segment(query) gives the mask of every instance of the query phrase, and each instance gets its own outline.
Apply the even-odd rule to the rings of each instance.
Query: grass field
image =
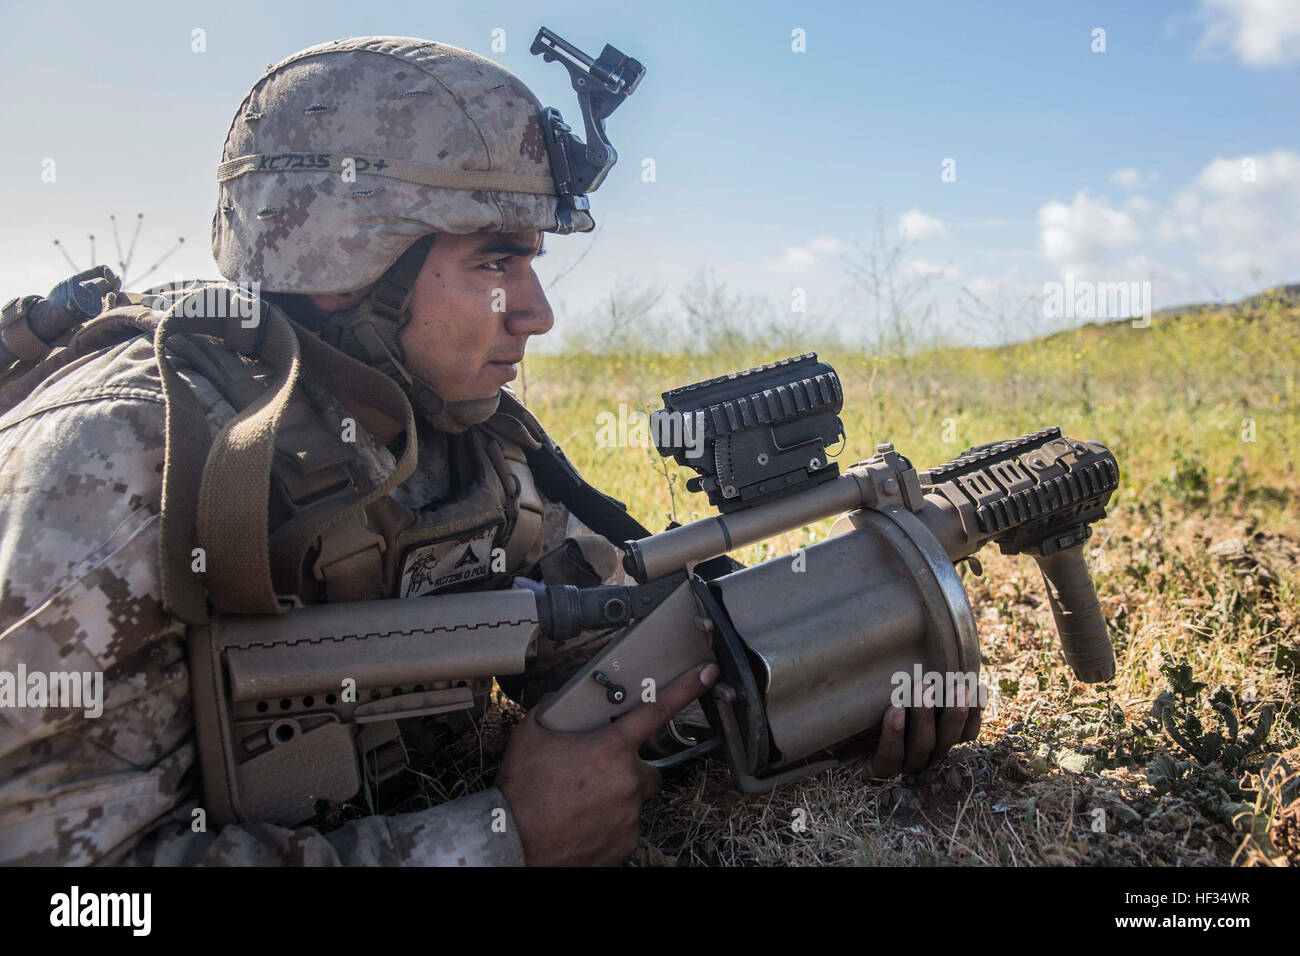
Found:
[[[1058,424],[1069,437],[1100,440],[1114,450],[1123,476],[1107,519],[1096,525],[1088,555],[1119,663],[1113,683],[1089,686],[1076,681],[1062,659],[1041,580],[1031,560],[984,552],[984,577],[965,579],[980,629],[984,679],[995,691],[979,737],[927,771],[880,784],[843,769],[756,798],[728,791],[720,764],[698,763],[670,777],[646,810],[641,864],[1160,865],[1300,863],[1300,710],[1295,707],[1300,661],[1300,514],[1296,507],[1295,451],[1300,447],[1300,312],[1280,298],[1267,296],[1240,307],[1156,318],[1146,329],[1122,321],[995,349],[938,348],[889,359],[832,347],[818,352],[838,370],[845,390],[846,465],[871,455],[877,442],[890,441],[921,468],[950,459],[966,447]],[[659,391],[815,347],[720,334],[698,355],[621,351],[593,354],[576,350],[528,359],[525,399],[588,479],[621,500],[651,529],[709,514],[706,501],[684,492],[685,474],[642,447],[601,447],[596,440],[598,413],[659,408]],[[830,521],[735,554],[748,565],[825,537]]]

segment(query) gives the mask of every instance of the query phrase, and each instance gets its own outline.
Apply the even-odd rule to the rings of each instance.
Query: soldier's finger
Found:
[[[865,765],[866,775],[872,778],[885,779],[895,776],[900,772],[905,752],[904,733],[907,712],[901,706],[894,706],[886,711],[881,727],[881,735],[876,747]]]
[[[972,741],[976,740],[981,726],[982,718],[982,708],[976,707],[971,709],[961,736],[961,741]]]
[[[910,707],[910,718],[908,722],[906,750],[902,768],[904,772],[915,773],[923,769],[928,763],[935,744],[935,708],[931,706]]]
[[[969,716],[969,710],[965,685],[959,683],[955,689],[955,706],[945,707],[939,717],[935,744],[931,757],[931,762],[938,760],[960,740]]]
[[[611,725],[610,731],[632,748],[639,749],[641,743],[662,727],[675,715],[709,688],[716,680],[719,673],[718,665],[710,662],[693,666],[664,687],[656,688],[655,699],[641,704],[621,717]]]
[[[643,801],[655,795],[660,789],[662,785],[662,777],[660,771],[644,761],[638,759],[639,766],[637,772],[640,779],[640,793]]]

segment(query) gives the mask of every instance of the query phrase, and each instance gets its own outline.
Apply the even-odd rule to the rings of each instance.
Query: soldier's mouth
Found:
[[[519,356],[511,359],[492,361],[488,362],[487,366],[505,377],[507,381],[516,377],[518,372],[517,364],[522,360],[523,356]]]

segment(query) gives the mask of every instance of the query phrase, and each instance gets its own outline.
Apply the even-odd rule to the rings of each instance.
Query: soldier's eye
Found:
[[[486,269],[490,271],[501,272],[505,272],[505,264],[510,257],[504,257],[483,264],[480,268]]]

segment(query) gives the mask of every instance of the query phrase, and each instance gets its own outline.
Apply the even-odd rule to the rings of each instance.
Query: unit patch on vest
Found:
[[[414,547],[404,557],[401,577],[400,596],[404,598],[429,594],[448,587],[463,585],[492,575],[492,546],[499,523],[495,522],[485,527],[474,530],[465,535]]]

